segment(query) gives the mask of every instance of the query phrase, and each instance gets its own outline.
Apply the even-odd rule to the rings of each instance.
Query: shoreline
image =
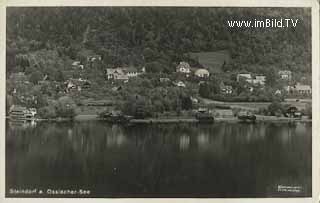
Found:
[[[203,122],[199,122],[196,118],[190,117],[180,117],[182,118],[176,117],[168,117],[166,118],[156,118],[136,119],[132,119],[128,122],[126,123],[131,124],[148,124],[157,123],[161,124],[180,123],[201,123]],[[304,118],[300,119],[294,118],[281,117],[269,116],[265,116],[255,115],[257,116],[256,121],[252,122],[248,121],[247,123],[254,123],[254,122],[259,123],[270,122],[270,123],[274,122],[289,123],[295,122],[304,123],[311,123],[312,119],[307,118],[309,119]],[[46,121],[51,122],[58,122],[91,121],[105,121],[105,120],[98,117],[98,115],[78,115],[72,119],[68,118],[59,118],[51,119],[35,118],[35,119],[30,121],[40,122]],[[246,121],[239,120],[237,117],[214,117],[214,121],[211,123],[220,122],[227,122],[234,123],[238,122],[242,123],[246,123]],[[10,121],[10,117],[6,116],[6,120]],[[31,122],[27,120],[23,121],[29,122]]]

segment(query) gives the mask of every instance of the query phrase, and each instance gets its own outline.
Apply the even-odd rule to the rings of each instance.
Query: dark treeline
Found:
[[[131,64],[138,65],[155,62],[160,66],[168,67],[172,69],[177,61],[182,59],[184,54],[189,52],[212,51],[226,49],[230,51],[232,58],[232,63],[225,67],[225,70],[244,70],[257,72],[254,68],[249,69],[251,65],[269,66],[276,69],[284,68],[304,73],[311,72],[311,43],[305,43],[311,41],[310,9],[294,8],[191,8],[120,7],[93,7],[87,8],[81,7],[41,8],[7,8],[7,57],[14,56],[17,52],[21,53],[44,48],[63,50],[63,53],[74,59],[77,52],[82,49],[90,49],[103,56],[105,64],[112,65]],[[282,18],[300,19],[296,28],[229,28],[226,20],[247,20],[271,18]]]

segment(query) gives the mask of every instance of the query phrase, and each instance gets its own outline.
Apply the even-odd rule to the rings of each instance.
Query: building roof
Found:
[[[309,91],[311,90],[311,86],[309,85],[305,85],[297,84],[295,88],[297,89],[295,90],[299,90],[298,91],[300,90]]]
[[[120,68],[122,69],[124,73],[134,73],[138,72],[138,69],[134,67],[129,67],[125,68]]]
[[[129,79],[127,75],[121,74],[117,75],[117,78],[115,79],[124,80],[128,80]]]
[[[10,112],[15,111],[26,111],[27,109],[28,108],[16,105],[12,105],[10,108]]]
[[[241,73],[236,76],[241,77],[251,78],[251,74],[249,73]]]
[[[266,78],[266,76],[262,75],[257,75],[255,78],[259,80],[265,80]]]
[[[80,65],[82,63],[79,61],[75,61],[71,64],[74,66]]]
[[[195,71],[195,75],[199,75],[197,76],[202,75],[209,75],[210,74],[208,70],[204,69],[198,69]]]
[[[180,62],[176,68],[179,69],[181,68],[190,69],[190,65],[186,62],[182,61],[183,62]]]
[[[277,73],[281,75],[288,74],[289,74],[293,73],[289,70],[281,70]]]
[[[113,68],[115,69],[111,68],[108,68],[107,71],[108,76],[110,74],[124,74],[123,69],[121,68]]]

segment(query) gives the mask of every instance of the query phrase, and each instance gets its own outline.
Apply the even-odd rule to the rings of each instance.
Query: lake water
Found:
[[[49,123],[43,122],[32,125],[18,125],[6,122],[6,197],[13,197],[306,197],[311,196],[312,151],[311,144],[311,123],[259,123],[255,124],[237,123],[217,123],[208,125],[192,124],[148,125],[126,126],[113,125],[98,121]],[[51,191],[74,190],[78,194],[60,195],[53,195]],[[10,191],[15,190],[29,190],[38,191],[32,194],[18,194]],[[80,190],[90,191],[90,194],[79,194]]]

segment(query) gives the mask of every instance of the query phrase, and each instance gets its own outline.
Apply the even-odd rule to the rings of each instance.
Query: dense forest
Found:
[[[94,53],[102,56],[102,61],[96,69],[86,70],[85,77],[91,80],[95,89],[88,97],[111,95],[102,91],[100,87],[105,87],[103,74],[106,68],[112,68],[125,65],[139,67],[145,67],[148,73],[156,74],[160,73],[169,74],[175,72],[175,68],[180,61],[187,61],[193,66],[201,67],[198,61],[191,57],[189,53],[210,52],[225,50],[230,54],[231,60],[221,68],[224,73],[231,73],[248,72],[267,75],[268,86],[276,85],[276,75],[279,70],[290,70],[295,73],[294,76],[296,81],[304,77],[304,83],[311,84],[311,9],[305,8],[236,8],[142,7],[81,7],[21,8],[7,7],[7,13],[6,66],[8,79],[11,73],[24,72],[35,85],[45,75],[49,76],[50,80],[62,82],[69,78],[68,72],[73,78],[78,76],[73,72],[70,63],[75,60],[79,60],[88,53]],[[283,28],[229,28],[226,20],[262,20],[267,18],[285,18],[298,19],[297,27]],[[158,87],[151,81],[155,78],[147,74],[142,81],[132,81],[137,87],[132,86],[121,95],[130,99],[124,99],[124,103],[130,101],[133,93],[146,96],[148,99],[151,94],[155,94],[155,89],[146,94],[145,89],[137,88],[141,85],[153,89]],[[50,99],[53,94],[43,88],[36,94],[47,95]],[[196,91],[189,89],[183,95],[194,95]],[[7,90],[11,92],[14,85],[7,81]],[[160,93],[154,98],[162,99]],[[222,78],[213,75],[213,80]],[[173,88],[173,95],[177,94]],[[171,104],[178,104],[172,100]],[[43,107],[49,104],[44,102]],[[56,94],[54,99],[59,99]]]
[[[50,49],[57,49],[74,59],[79,51],[84,48],[93,50],[97,53],[102,55],[106,65],[137,64],[156,62],[160,67],[171,67],[180,60],[184,53],[204,51],[212,51],[226,49],[230,51],[233,59],[230,69],[246,69],[251,65],[272,66],[289,69],[293,71],[311,72],[311,35],[310,14],[308,9],[294,8],[269,9],[263,8],[252,9],[246,8],[112,8],[70,8],[7,8],[7,43],[8,69],[12,68],[10,62],[10,56],[14,56],[17,52],[21,53],[45,48]],[[299,19],[298,27],[282,29],[276,28],[257,28],[253,29],[243,28],[228,28],[226,20],[235,20],[275,18],[278,17]]]

